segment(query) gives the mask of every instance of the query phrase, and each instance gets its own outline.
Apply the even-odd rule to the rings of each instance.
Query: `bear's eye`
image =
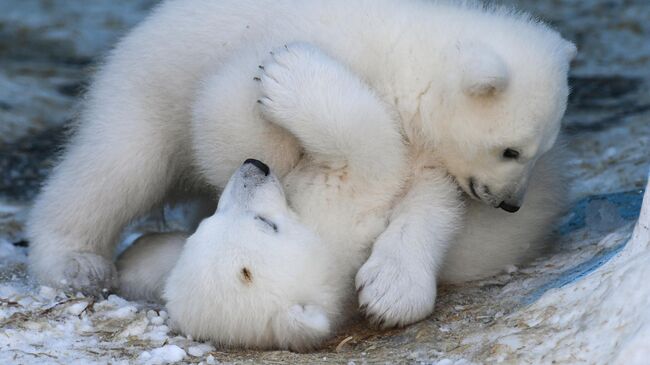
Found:
[[[278,228],[276,224],[270,220],[262,216],[256,214],[255,219],[258,220],[262,222],[271,228],[274,232],[278,232]]]
[[[516,150],[511,148],[506,148],[503,152],[502,156],[506,159],[518,159],[520,155],[519,151]]]

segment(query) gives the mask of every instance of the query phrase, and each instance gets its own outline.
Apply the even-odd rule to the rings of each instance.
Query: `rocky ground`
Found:
[[[23,229],[27,209],[66,136],[66,127],[75,116],[75,106],[94,66],[115,40],[144,16],[155,0],[95,0],[91,2],[52,0],[2,0],[0,10],[0,363],[161,363],[179,361],[190,363],[245,362],[337,363],[414,362],[449,364],[490,363],[633,363],[633,357],[636,341],[650,341],[650,316],[635,309],[649,307],[650,287],[641,279],[648,276],[648,216],[630,241],[634,221],[638,218],[650,164],[650,3],[644,0],[539,0],[508,1],[515,6],[532,12],[557,27],[568,38],[576,42],[580,51],[570,78],[573,90],[565,122],[565,142],[569,151],[575,207],[557,230],[560,234],[552,252],[529,265],[491,279],[456,287],[442,287],[434,316],[408,328],[384,332],[372,331],[362,321],[347,329],[320,352],[309,354],[282,352],[225,351],[179,335],[169,329],[164,309],[149,304],[128,302],[114,296],[98,301],[80,296],[70,296],[32,283],[25,271],[26,245]]]

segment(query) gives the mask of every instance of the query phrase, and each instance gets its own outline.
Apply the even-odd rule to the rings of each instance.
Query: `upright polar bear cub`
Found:
[[[27,226],[31,241],[30,266],[37,279],[51,285],[64,285],[88,291],[115,286],[115,269],[111,260],[118,237],[126,224],[174,194],[211,193],[210,185],[221,189],[242,161],[251,156],[266,161],[281,178],[296,168],[303,147],[288,129],[315,118],[324,123],[334,120],[337,126],[356,125],[362,130],[348,130],[354,135],[366,133],[365,148],[378,152],[385,148],[375,134],[378,120],[390,119],[397,127],[407,147],[406,181],[399,181],[402,192],[396,196],[386,229],[377,236],[370,256],[356,276],[360,303],[370,318],[386,326],[410,323],[431,313],[436,283],[447,246],[453,241],[455,228],[463,227],[462,216],[448,206],[461,205],[454,184],[440,184],[436,190],[427,189],[427,170],[447,171],[470,197],[482,204],[523,213],[533,201],[523,198],[537,162],[555,143],[568,94],[567,72],[576,48],[546,26],[520,14],[472,6],[413,0],[306,1],[290,0],[167,1],[118,45],[94,80],[89,91],[76,135],[38,198]],[[295,73],[282,90],[298,91],[299,102],[273,106],[273,119],[259,109],[278,100],[264,98],[253,76],[272,48],[298,41],[318,51],[310,74]],[[485,247],[496,240],[453,247],[442,274],[453,272],[457,280],[491,273],[510,259],[526,256],[526,245],[505,246],[491,252]],[[343,103],[331,108],[319,103],[317,115],[305,101],[327,100],[335,89]],[[366,164],[384,164],[389,176],[402,176],[389,156],[384,162],[364,154]],[[313,226],[334,231],[357,222],[319,222],[313,217]],[[320,80],[319,59],[339,73],[334,77]],[[389,187],[397,181],[367,176],[367,181]],[[535,209],[543,223],[556,213]],[[345,179],[346,159],[335,166],[341,169],[340,179]],[[480,270],[472,271],[467,263],[481,262]],[[476,229],[486,232],[487,217]],[[485,261],[472,254],[490,252]],[[535,229],[530,235],[538,238],[542,229]],[[272,85],[267,75],[261,82]],[[351,84],[368,86],[348,89]],[[318,147],[319,138],[309,142]]]

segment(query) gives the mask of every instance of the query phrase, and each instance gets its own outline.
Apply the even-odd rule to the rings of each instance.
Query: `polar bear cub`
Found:
[[[227,347],[270,348],[305,350],[315,346],[328,336],[341,319],[345,307],[342,287],[346,287],[341,268],[337,268],[336,256],[315,232],[305,226],[287,204],[283,189],[277,177],[259,160],[247,160],[234,175],[220,198],[216,213],[203,221],[191,237],[181,233],[145,234],[120,256],[117,265],[120,277],[120,294],[131,299],[145,299],[165,302],[175,327],[197,339],[208,340]]]
[[[248,160],[232,177],[220,199],[217,212],[202,222],[195,233],[190,236],[168,279],[162,295],[175,327],[197,339],[210,340],[220,345],[253,348],[272,348],[306,350],[321,342],[339,321],[339,314],[343,313],[342,289],[347,286],[341,272],[348,272],[337,263],[335,254],[316,233],[306,227],[289,207],[279,180],[260,161]],[[178,247],[179,240],[162,244]],[[161,262],[159,268],[171,268],[167,262]],[[157,247],[154,251],[165,250]]]
[[[252,159],[246,161],[231,178],[220,198],[217,211],[201,223],[195,233],[188,237],[180,233],[149,234],[142,237],[121,255],[117,263],[120,276],[120,294],[131,299],[163,299],[175,328],[197,339],[208,340],[222,346],[267,349],[290,349],[296,351],[305,351],[318,345],[332,333],[352,311],[350,268],[343,267],[345,252],[337,252],[304,224],[288,205],[281,183],[264,163]]]

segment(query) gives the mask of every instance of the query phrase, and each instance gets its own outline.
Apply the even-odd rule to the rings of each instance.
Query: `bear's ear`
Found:
[[[274,330],[276,338],[280,339],[280,345],[295,351],[303,352],[311,349],[317,346],[324,339],[330,335],[330,321],[326,312],[323,308],[317,305],[309,305],[297,304],[290,307],[274,319]]]
[[[473,43],[459,45],[461,59],[462,75],[462,89],[464,93],[470,96],[487,96],[499,93],[506,89],[509,81],[508,67],[503,60],[495,51],[484,45],[471,42]]]
[[[563,48],[564,53],[566,56],[568,62],[570,62],[574,60],[577,55],[577,47],[573,43],[568,41],[564,41]]]

